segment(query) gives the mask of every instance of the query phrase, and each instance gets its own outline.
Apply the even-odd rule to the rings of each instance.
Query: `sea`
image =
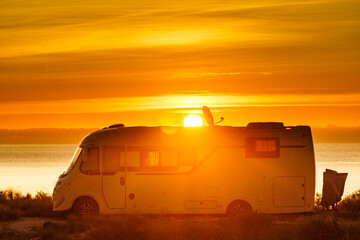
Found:
[[[0,190],[11,189],[20,192],[24,194],[29,193],[33,195],[40,191],[51,193],[59,175],[65,171],[77,146],[78,145],[55,144],[51,145],[0,145]],[[348,173],[344,191],[344,196],[348,195],[360,189],[360,143],[314,143],[315,150],[316,170],[316,192],[321,194],[323,182],[323,172],[327,169],[331,169],[343,173]]]

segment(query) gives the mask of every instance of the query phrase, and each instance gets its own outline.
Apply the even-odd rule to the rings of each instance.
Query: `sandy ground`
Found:
[[[36,228],[41,228],[45,222],[60,223],[64,223],[67,221],[65,220],[60,220],[56,219],[56,220],[49,218],[30,217],[25,217],[20,219],[13,221],[0,222],[0,229],[1,231],[4,227],[5,228],[16,231],[26,232],[26,233],[30,232]],[[292,216],[287,216],[287,219],[278,220],[273,223],[281,225],[284,224],[297,224],[296,219],[296,217]],[[221,220],[223,218],[219,217],[197,217],[193,219],[192,220],[192,221],[197,222],[201,221],[202,222],[210,221],[211,222],[216,222]],[[179,219],[181,223],[182,222],[186,222],[189,221],[188,217],[183,219]]]
[[[66,222],[62,220],[57,220],[46,218],[39,218],[35,217],[29,218],[25,217],[14,221],[0,222],[0,230],[6,227],[7,229],[16,231],[25,232],[27,233],[32,231],[33,229],[42,227],[44,223],[49,221],[55,223],[53,222],[59,223]]]
[[[46,218],[34,217],[28,218],[30,217],[24,217],[17,220],[11,221],[0,222],[0,232],[4,230],[10,230],[14,237],[10,239],[28,239],[29,236],[35,236],[34,234],[38,231],[44,227],[44,223],[48,222],[60,224],[66,224],[66,220]],[[202,223],[207,222],[216,222],[220,221],[225,217],[207,216],[198,216],[196,217],[179,217],[178,220],[180,222],[191,222],[195,223],[202,222]],[[281,225],[290,225],[299,224],[296,220],[298,216],[288,216],[284,217],[280,217],[280,219],[276,219],[272,224]],[[87,231],[83,232],[73,234],[73,239],[82,239],[89,232]],[[40,239],[36,237],[30,239]]]

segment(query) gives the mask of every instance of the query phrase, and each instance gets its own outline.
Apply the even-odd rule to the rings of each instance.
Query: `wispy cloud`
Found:
[[[91,99],[41,101],[11,102],[0,103],[0,107],[3,115],[8,114],[53,114],[76,113],[95,113],[118,112],[141,111],[167,110],[176,111],[184,109],[188,111],[194,111],[199,112],[203,105],[208,105],[217,110],[222,110],[246,107],[282,107],[286,106],[295,107],[328,107],[341,106],[360,107],[360,94],[353,94],[341,95],[337,94],[329,95],[310,95],[306,98],[302,95],[260,95],[242,96],[238,95],[197,93],[197,94],[155,96],[147,97],[111,98],[101,99]]]
[[[185,73],[175,74],[174,78],[175,77],[188,77],[192,78],[197,77],[207,77],[224,76],[243,75],[258,75],[256,74],[263,75],[267,75],[274,74],[271,72],[208,72],[206,73]]]

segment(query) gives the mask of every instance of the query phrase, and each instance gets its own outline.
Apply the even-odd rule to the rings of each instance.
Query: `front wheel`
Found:
[[[83,198],[76,201],[73,208],[73,213],[79,216],[91,216],[98,215],[99,213],[99,208],[95,200],[94,200],[90,198]]]
[[[230,216],[234,217],[247,215],[252,214],[252,209],[250,205],[250,204],[245,201],[241,200],[236,200],[229,204],[229,205],[226,212],[228,216]]]

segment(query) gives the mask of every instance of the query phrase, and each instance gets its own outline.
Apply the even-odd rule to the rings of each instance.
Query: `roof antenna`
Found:
[[[206,121],[209,126],[213,126],[223,121],[224,119],[222,116],[221,118],[218,122],[214,123],[213,115],[212,114],[210,110],[207,106],[203,106],[202,109],[203,115]]]
[[[213,124],[215,124],[215,125],[222,122],[224,119],[224,117],[221,117],[219,121]]]

